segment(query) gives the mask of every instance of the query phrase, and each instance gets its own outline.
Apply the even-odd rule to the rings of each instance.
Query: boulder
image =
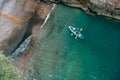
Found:
[[[30,18],[33,14],[32,13],[32,9],[33,11],[35,7],[35,3],[34,0],[21,0],[23,1],[19,0],[0,0],[0,49],[4,51],[5,55],[10,55],[19,43],[25,34],[25,33],[27,29],[27,24]]]

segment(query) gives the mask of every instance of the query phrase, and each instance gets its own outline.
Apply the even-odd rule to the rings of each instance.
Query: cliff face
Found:
[[[33,10],[34,6],[33,8],[34,4],[34,0],[21,0],[23,1],[17,0],[0,0],[0,49],[4,50],[4,53],[7,55],[9,55],[15,48],[19,43],[23,37],[27,29],[27,21],[26,21],[32,14],[31,15],[31,10]]]
[[[65,4],[70,6],[82,8],[84,10],[88,12],[89,11],[90,11],[99,15],[103,15],[111,17],[118,19],[120,19],[120,0],[49,0],[54,2],[58,1],[63,2]]]
[[[95,12],[99,15],[105,15],[116,18],[120,19],[120,0],[90,0],[90,4],[87,6],[91,9],[90,10]]]

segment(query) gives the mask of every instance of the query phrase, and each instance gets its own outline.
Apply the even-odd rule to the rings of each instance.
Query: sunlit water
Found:
[[[40,30],[38,43],[36,45],[36,51],[33,58],[33,62],[32,66],[33,70],[33,74],[32,78],[34,78],[37,80],[120,80],[120,29],[120,22],[115,20],[111,20],[108,18],[100,16],[91,15],[85,14],[82,10],[66,7],[62,5],[57,5],[57,6],[52,13],[45,26]],[[75,39],[75,36],[70,35],[71,33],[68,28],[69,24],[75,27],[82,27],[83,29],[82,33],[85,37],[86,38],[82,40],[80,39]]]

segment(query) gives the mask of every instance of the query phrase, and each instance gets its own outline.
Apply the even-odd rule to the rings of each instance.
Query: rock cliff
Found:
[[[120,0],[68,0],[70,1],[66,0],[62,0],[66,2],[64,3],[69,5],[70,2],[70,5],[74,6],[78,7],[76,6],[83,8],[83,9],[88,11],[88,10],[95,13],[99,15],[103,15],[111,17],[118,19],[120,19]]]
[[[120,0],[50,0],[48,1],[54,2],[58,1],[56,2],[63,2],[61,3],[65,4],[69,6],[81,8],[85,11],[90,12],[91,12],[95,13],[99,15],[103,15],[111,17],[118,19],[120,19]]]
[[[4,50],[4,53],[7,55],[9,55],[15,48],[19,43],[23,37],[27,29],[27,22],[28,18],[32,15],[31,10],[33,10],[34,7],[33,6],[35,5],[34,0],[21,0],[23,1],[19,0],[0,0],[0,49]]]

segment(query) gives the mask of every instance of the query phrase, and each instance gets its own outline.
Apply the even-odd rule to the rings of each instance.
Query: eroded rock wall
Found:
[[[7,55],[9,55],[16,47],[19,43],[23,37],[26,31],[27,27],[28,20],[27,22],[26,20],[32,15],[32,11],[34,8],[35,4],[34,0],[21,0],[23,1],[19,0],[0,0],[0,49],[5,51],[3,52]]]
[[[120,0],[90,0],[90,4],[88,6],[91,10],[92,11],[96,12],[98,15],[105,15],[116,18],[120,19]]]
[[[88,10],[93,12],[99,15],[103,15],[111,17],[118,19],[120,19],[120,0],[64,0],[62,1],[66,3],[65,4],[77,7],[79,7],[85,10],[85,11],[89,11]]]
[[[83,10],[89,12],[90,11],[99,15],[103,15],[111,17],[118,19],[120,19],[120,0],[47,0],[49,1],[58,3],[61,2],[67,5],[74,7],[82,8]]]

